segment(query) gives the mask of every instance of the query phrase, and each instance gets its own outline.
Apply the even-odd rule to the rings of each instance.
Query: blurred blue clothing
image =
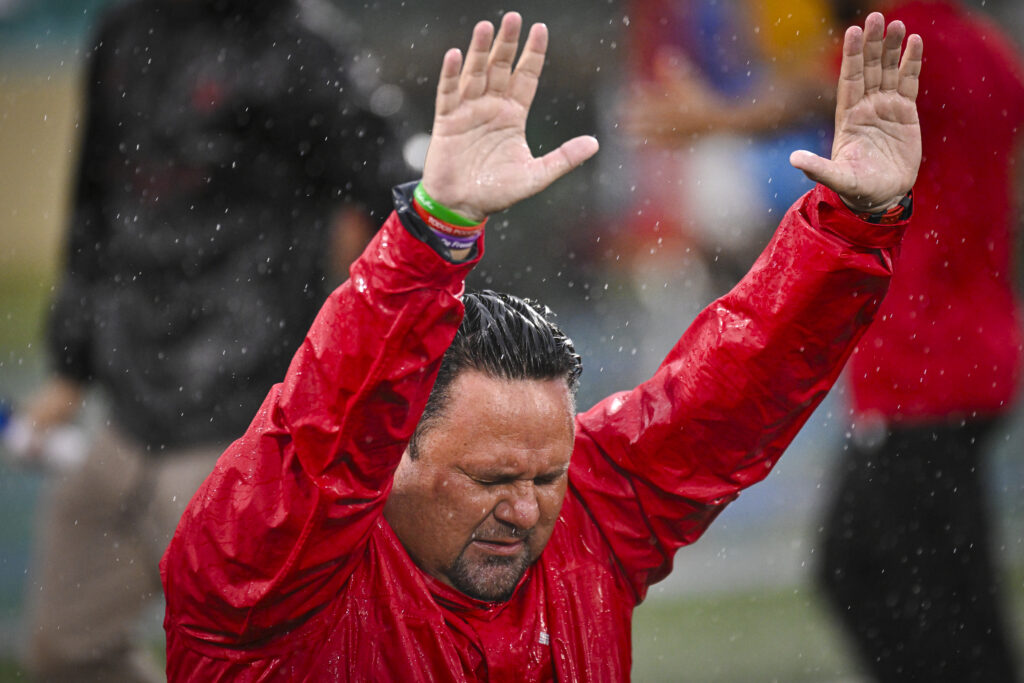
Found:
[[[720,0],[700,0],[692,3],[674,3],[674,16],[669,23],[675,26],[676,38],[673,42],[699,66],[703,75],[718,92],[733,98],[739,98],[758,92],[771,76],[771,70],[765,66],[764,58],[749,38],[754,35],[740,3]],[[827,156],[831,145],[831,126],[829,121],[813,121],[780,128],[775,134],[749,137],[746,154],[738,162],[754,185],[745,189],[755,194],[760,204],[774,215],[782,213],[799,197],[813,187],[813,183],[801,172],[790,165],[789,156],[794,149],[804,149]]]

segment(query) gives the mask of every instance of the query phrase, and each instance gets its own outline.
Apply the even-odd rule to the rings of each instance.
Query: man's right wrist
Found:
[[[437,200],[428,191],[422,179],[417,185],[414,191],[414,197],[419,204],[432,215],[448,224],[465,229],[471,229],[481,225],[488,219],[484,213],[481,218],[476,218],[477,212],[451,207]]]
[[[393,197],[396,212],[401,223],[412,236],[430,247],[445,260],[454,263],[458,263],[475,258],[482,252],[482,242],[479,238],[483,231],[478,231],[475,238],[467,242],[470,246],[466,247],[461,244],[450,246],[443,241],[437,231],[428,224],[416,209],[414,194],[418,181],[397,185],[393,190]]]
[[[414,189],[412,204],[417,215],[448,249],[465,255],[477,242],[487,220],[474,221],[437,202],[428,194],[421,181]]]

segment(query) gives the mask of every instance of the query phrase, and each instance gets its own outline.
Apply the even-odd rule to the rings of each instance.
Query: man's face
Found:
[[[471,597],[488,601],[506,601],[528,567],[537,559],[550,538],[566,492],[568,467],[574,439],[573,401],[565,380],[500,380],[475,371],[464,371],[453,381],[449,393],[451,399],[436,420],[418,439],[418,456],[414,461],[406,450],[395,476],[394,487],[385,507],[385,517],[414,561],[430,575]]]

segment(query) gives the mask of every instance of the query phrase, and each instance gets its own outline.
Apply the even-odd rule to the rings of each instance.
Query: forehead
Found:
[[[444,459],[451,466],[486,468],[505,470],[549,469],[568,465],[574,435],[572,395],[564,379],[542,380],[507,380],[493,377],[477,371],[463,371],[453,382],[449,389],[449,400],[436,421],[423,436],[424,450],[428,450],[431,457]]]

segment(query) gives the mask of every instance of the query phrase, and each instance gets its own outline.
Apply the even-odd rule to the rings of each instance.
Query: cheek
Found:
[[[493,506],[490,502],[486,494],[461,482],[455,477],[445,477],[436,481],[430,491],[430,500],[426,501],[427,509],[434,509],[437,520],[445,529],[454,534],[464,533],[467,537],[489,514]]]
[[[566,486],[563,485],[555,488],[543,490],[538,496],[538,503],[540,510],[540,518],[538,526],[550,531],[559,515],[566,491]]]
[[[531,560],[536,560],[549,542],[559,515],[564,495],[564,489],[560,491],[547,491],[538,496],[538,503],[540,510],[540,517],[531,537],[530,546]]]
[[[568,489],[568,478],[566,477],[555,486],[545,489],[542,493],[542,503],[546,512],[549,508],[553,516],[557,517],[560,512],[565,497]]]

